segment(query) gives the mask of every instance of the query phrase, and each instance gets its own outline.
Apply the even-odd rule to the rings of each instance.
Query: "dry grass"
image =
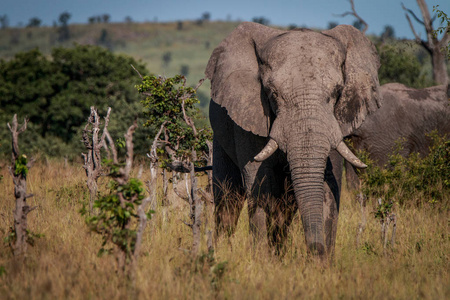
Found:
[[[187,220],[188,210],[184,204],[167,207],[158,206],[155,215],[147,229],[135,284],[131,285],[115,273],[115,262],[112,256],[96,257],[101,242],[99,237],[89,233],[83,219],[78,212],[82,202],[88,199],[84,173],[80,165],[64,167],[64,163],[52,162],[50,166],[39,164],[30,170],[28,189],[36,196],[30,199],[31,205],[39,205],[39,209],[29,214],[29,227],[32,231],[44,234],[29,251],[25,264],[15,263],[7,246],[0,246],[0,266],[6,270],[0,277],[0,294],[2,299],[88,299],[92,298],[109,299],[198,299],[207,298],[230,299],[350,298],[363,299],[450,299],[450,257],[449,212],[430,208],[396,208],[398,218],[397,239],[394,250],[383,256],[379,225],[373,217],[369,216],[366,231],[362,238],[363,246],[357,249],[355,245],[356,231],[360,216],[358,207],[347,192],[343,193],[335,259],[332,267],[324,268],[307,257],[300,223],[297,218],[292,226],[287,248],[287,254],[282,258],[272,256],[265,245],[253,246],[249,237],[246,212],[242,214],[236,234],[230,239],[219,240],[216,245],[215,262],[209,263],[193,262],[182,249],[189,249],[191,244],[190,230],[179,219]],[[3,167],[1,173],[4,177],[0,184],[0,229],[3,237],[12,223],[12,211],[14,207],[12,179]],[[207,227],[212,227],[211,210]],[[223,275],[218,272],[224,266]]]

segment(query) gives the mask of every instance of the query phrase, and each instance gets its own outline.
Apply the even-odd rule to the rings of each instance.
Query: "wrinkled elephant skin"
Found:
[[[215,216],[217,234],[234,232],[242,206],[247,195],[251,230],[255,238],[267,235],[270,243],[278,253],[281,249],[295,211],[299,210],[309,252],[325,258],[333,252],[335,240],[339,206],[341,171],[341,155],[358,167],[365,167],[349,150],[343,142],[343,137],[350,134],[361,125],[367,115],[380,107],[378,75],[379,60],[373,44],[354,27],[343,25],[327,31],[317,32],[305,29],[288,31],[274,29],[259,24],[246,22],[240,25],[214,49],[205,72],[211,83],[210,121],[214,132],[214,153],[213,164]],[[229,196],[228,190],[240,196]]]
[[[401,141],[402,148],[399,153],[405,157],[412,153],[418,153],[423,156],[428,154],[432,141],[428,134],[435,130],[439,135],[450,134],[450,102],[449,87],[444,85],[436,86],[423,89],[414,89],[398,83],[391,83],[380,86],[380,90],[383,101],[382,107],[374,113],[367,117],[364,123],[349,137],[354,149],[366,151],[375,164],[381,167],[387,164],[390,155],[395,148],[397,143]],[[359,180],[353,167],[346,163],[346,174],[347,184],[350,189],[359,189]]]

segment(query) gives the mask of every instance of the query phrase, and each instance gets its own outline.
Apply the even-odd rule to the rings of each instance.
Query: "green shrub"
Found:
[[[200,111],[196,105],[199,103],[196,89],[186,86],[186,78],[181,75],[167,78],[159,76],[151,76],[144,76],[141,84],[136,86],[137,90],[146,97],[142,102],[144,108],[143,113],[147,120],[144,126],[151,127],[158,129],[164,124],[165,129],[161,135],[161,140],[166,140],[166,144],[164,151],[171,147],[174,156],[181,160],[184,160],[192,155],[192,149],[195,149],[199,158],[203,156],[203,152],[208,152],[207,140],[212,140],[212,133],[208,126],[199,127],[196,123],[198,129],[196,133],[186,121],[184,117],[197,121],[204,119]],[[206,160],[198,160],[193,163],[199,166],[206,164]],[[166,164],[172,160],[168,160],[163,160],[161,167],[166,167]],[[183,105],[186,113],[186,116],[183,115]]]
[[[142,202],[145,196],[144,187],[142,182],[135,178],[130,178],[127,183],[119,184],[116,180],[111,180],[108,187],[110,191],[95,201],[94,206],[98,213],[95,215],[89,215],[85,207],[81,209],[80,213],[87,216],[85,220],[90,230],[102,236],[102,246],[97,254],[100,256],[105,253],[112,254],[114,249],[107,246],[114,245],[124,254],[126,264],[130,263],[136,246],[137,232],[139,224],[139,216],[137,213],[138,207]],[[105,164],[110,168],[109,176],[113,179],[119,177],[119,169],[124,165],[115,165],[110,161]],[[151,214],[155,212],[151,210],[146,213],[147,218],[151,219]]]
[[[369,167],[359,175],[362,180],[362,185],[363,193],[370,198],[375,199],[381,198],[384,203],[397,203],[400,205],[421,205],[425,203],[440,204],[448,208],[450,190],[450,140],[446,137],[441,137],[434,133],[430,135],[433,142],[430,148],[430,152],[426,157],[421,157],[418,153],[414,153],[406,157],[400,156],[401,146],[401,142],[398,143],[396,148],[393,153],[389,158],[389,162],[383,167],[377,167],[364,151],[358,154]]]
[[[380,55],[380,61],[381,65],[378,73],[380,82],[382,84],[393,82],[401,83],[413,88],[422,88],[433,85],[433,82],[426,78],[425,74],[422,74],[422,67],[416,56],[397,46],[384,44],[378,47],[378,51]]]
[[[145,66],[130,57],[115,54],[101,47],[76,45],[72,48],[57,47],[53,49],[49,58],[36,49],[16,54],[14,58],[8,61],[0,60],[0,123],[5,124],[16,113],[20,119],[26,117],[30,120],[28,129],[21,139],[22,146],[32,152],[39,152],[45,155],[74,158],[79,156],[83,149],[80,141],[81,133],[85,125],[85,116],[89,114],[90,106],[96,106],[100,111],[106,111],[108,107],[112,107],[112,117],[108,129],[113,137],[117,137],[135,117],[142,116],[142,106],[140,102],[140,96],[133,86],[139,82],[139,77],[130,65],[134,65],[140,72],[145,72]],[[143,155],[148,151],[148,142],[145,137],[150,133],[150,129],[143,130],[141,126],[136,133],[136,153]],[[6,126],[0,126],[0,140],[8,140],[10,134]],[[9,143],[0,143],[0,154],[9,154],[11,150]]]

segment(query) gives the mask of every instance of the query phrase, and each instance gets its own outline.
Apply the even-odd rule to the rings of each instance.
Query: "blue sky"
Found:
[[[352,24],[355,19],[351,16],[343,17],[334,16],[351,10],[349,0],[225,0],[219,1],[209,0],[93,0],[1,0],[0,15],[8,15],[10,26],[25,25],[31,17],[39,17],[45,25],[52,25],[63,11],[69,12],[72,16],[68,23],[86,23],[89,16],[104,14],[110,14],[112,22],[122,22],[127,15],[137,22],[152,21],[164,22],[182,20],[193,20],[198,18],[205,12],[209,12],[212,20],[234,20],[251,21],[253,17],[263,16],[270,20],[271,24],[278,25],[296,24],[300,26],[326,28],[328,23],[332,21],[342,24]],[[368,33],[381,34],[385,25],[393,26],[397,37],[413,38],[412,34],[401,7],[401,0],[354,0],[357,12],[369,25]],[[450,0],[426,0],[432,16],[433,5],[439,5],[441,10],[450,15]],[[420,11],[415,0],[403,0],[403,3],[421,17]],[[416,29],[425,39],[425,34],[421,27],[413,20]]]

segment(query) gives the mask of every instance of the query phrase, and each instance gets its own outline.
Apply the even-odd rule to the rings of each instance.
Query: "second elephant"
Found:
[[[426,135],[437,129],[438,135],[450,134],[450,115],[449,86],[443,85],[420,89],[414,89],[398,83],[390,83],[381,86],[380,90],[383,101],[382,107],[373,114],[367,117],[362,126],[349,136],[355,150],[365,150],[376,165],[381,167],[387,164],[390,155],[399,141],[403,138],[400,154],[405,157],[414,152],[424,155],[428,154],[432,139]],[[346,164],[346,174],[347,184],[350,189],[357,189],[359,185],[359,180],[352,165]]]

